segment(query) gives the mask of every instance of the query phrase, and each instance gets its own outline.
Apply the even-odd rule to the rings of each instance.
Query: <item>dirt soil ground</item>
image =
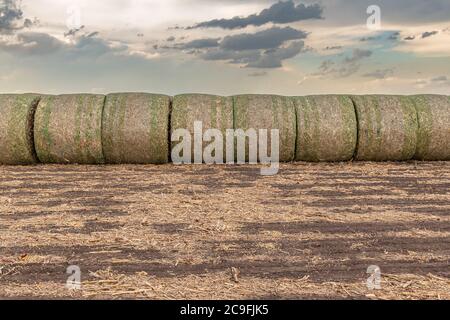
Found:
[[[410,163],[285,164],[277,176],[265,177],[260,175],[259,166],[70,166],[0,167],[0,298],[84,298],[203,299],[355,299],[450,299],[450,162]],[[67,278],[66,268],[76,264],[81,270],[82,290],[70,290],[65,287]],[[375,264],[381,268],[381,290],[369,290],[366,284],[367,268]]]

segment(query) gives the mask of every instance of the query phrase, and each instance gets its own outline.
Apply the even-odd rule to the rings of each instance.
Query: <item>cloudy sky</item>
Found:
[[[450,0],[284,0],[280,1],[260,0],[69,0],[0,0],[0,92],[7,93],[20,92],[61,93],[81,92],[102,93],[122,91],[140,91],[170,94],[193,92],[228,95],[242,93],[269,93],[289,95],[300,95],[322,93],[431,93],[450,94]],[[374,5],[380,8],[380,24],[378,28],[376,12],[367,8]]]

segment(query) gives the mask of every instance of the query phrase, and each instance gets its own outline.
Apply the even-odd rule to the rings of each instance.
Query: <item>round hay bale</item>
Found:
[[[39,95],[29,94],[16,95],[12,94],[0,94],[0,164],[13,165],[19,165],[34,164],[38,162],[34,149],[33,130],[34,115],[39,99]]]
[[[416,151],[414,159],[431,161],[436,160],[446,161],[450,160],[450,97],[439,95],[421,95],[409,97],[414,101],[416,107],[419,127],[418,130],[418,139]]]
[[[42,163],[65,163],[88,164],[100,164],[104,163],[101,138],[102,114],[105,97],[103,95],[81,94],[73,94],[71,95],[47,96],[43,97],[39,103],[35,116],[35,124],[34,131],[36,152],[39,159]]]
[[[358,122],[358,143],[356,156],[356,160],[369,161],[403,161],[412,159],[415,153],[417,142],[417,135],[418,127],[416,110],[414,104],[408,97],[396,96],[368,95],[370,96],[354,96],[352,97],[356,110]]]
[[[271,129],[278,129],[280,141],[279,150],[279,162],[289,162],[294,160],[295,156],[296,134],[296,115],[293,101],[287,97],[272,95],[240,95],[234,97],[234,130],[241,129],[245,131],[251,128],[257,130],[259,135],[259,129],[268,129],[268,154],[271,154]],[[246,153],[248,161],[248,143],[246,143]],[[258,161],[262,161],[261,160],[258,154]]]
[[[353,158],[356,149],[357,139],[357,122],[354,107],[351,99],[347,96],[327,95],[322,96],[292,97],[296,108],[297,116],[297,130],[296,161],[309,161],[313,162],[328,161],[347,161]]]
[[[107,95],[103,115],[102,134],[103,150],[106,163],[117,164],[160,164],[168,162],[168,138],[170,97],[161,95],[142,93],[118,93]]]
[[[194,122],[198,121],[202,121],[203,133],[209,129],[217,129],[222,133],[223,139],[223,153],[222,158],[224,163],[226,160],[226,129],[233,129],[233,103],[231,97],[225,97],[201,94],[184,94],[173,97],[171,120],[171,134],[178,129],[186,129],[191,135],[192,139],[194,139]],[[192,140],[192,144],[191,161],[194,162],[194,140]],[[202,153],[206,147],[212,142],[203,141]],[[172,149],[177,143],[179,142],[172,142]]]

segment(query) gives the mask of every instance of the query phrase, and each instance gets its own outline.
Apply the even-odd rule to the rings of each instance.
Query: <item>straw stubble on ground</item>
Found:
[[[450,299],[449,261],[450,255],[450,164],[446,162],[411,163],[283,164],[278,176],[266,177],[260,175],[259,166],[139,166],[133,165],[111,166],[65,166],[43,165],[32,167],[0,167],[0,297],[81,298],[219,299],[270,298],[290,299],[299,298],[343,298]],[[66,267],[77,264],[81,269],[82,291],[71,291],[64,288],[67,278]],[[379,265],[382,275],[381,290],[369,291],[366,286],[367,268],[371,265]]]

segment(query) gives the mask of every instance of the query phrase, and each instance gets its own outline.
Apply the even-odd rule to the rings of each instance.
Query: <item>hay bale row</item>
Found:
[[[218,129],[224,139],[223,149],[213,149],[215,159],[227,161],[226,129],[258,130],[268,129],[268,157],[271,153],[270,129],[278,129],[280,134],[280,161],[345,161],[353,159],[363,161],[450,160],[450,97],[436,95],[404,96],[388,96],[376,95],[347,97],[334,95],[298,97],[291,98],[271,95],[242,95],[231,97],[223,97],[199,94],[189,94],[174,96],[172,104],[169,96],[141,93],[120,93],[107,95],[78,94],[54,96],[41,96],[32,94],[16,95],[0,94],[0,164],[69,163],[90,164],[117,163],[168,163],[169,153],[176,143],[170,144],[170,134],[179,129],[187,129],[194,139],[194,121],[202,121],[202,132],[212,129]],[[190,152],[192,161],[198,160],[194,152],[211,151],[212,139],[199,146],[192,141]],[[231,152],[236,160],[238,140],[235,136]],[[248,162],[249,142],[247,138],[245,146]]]
[[[327,95],[322,96],[294,97],[293,99],[297,115],[297,122],[296,161],[309,161],[313,162],[334,161],[347,161],[352,159],[356,148],[357,140],[357,122],[354,107],[351,99],[345,96]]]
[[[13,165],[24,165],[37,163],[37,158],[34,150],[33,129],[33,123],[34,115],[39,99],[39,95],[29,94],[18,95],[10,94],[2,94],[0,97],[0,164]]]
[[[409,97],[401,96],[391,96],[374,95],[370,96],[352,96],[356,111],[358,122],[358,142],[356,155],[355,159],[362,161],[405,161],[413,158],[416,151],[418,126],[417,115],[414,103]]]

